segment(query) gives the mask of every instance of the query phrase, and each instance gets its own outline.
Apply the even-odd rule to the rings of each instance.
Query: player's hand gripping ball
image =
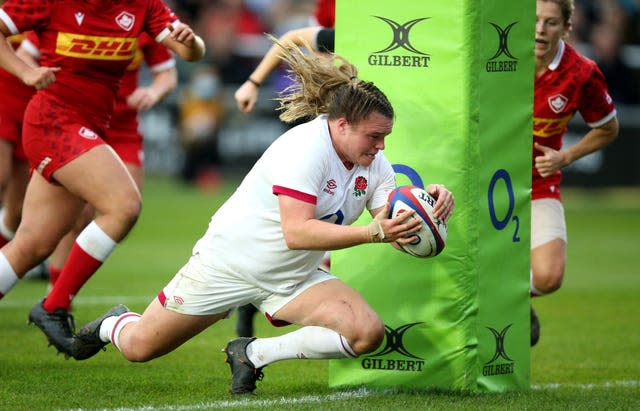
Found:
[[[415,235],[418,239],[408,244],[397,244],[407,253],[417,257],[424,258],[433,257],[441,253],[445,246],[448,232],[446,223],[438,219],[433,216],[433,208],[436,202],[434,198],[423,189],[416,186],[402,186],[393,190],[389,195],[389,218],[392,218],[400,214],[409,210],[416,210],[410,218],[417,218],[422,220],[422,227]]]

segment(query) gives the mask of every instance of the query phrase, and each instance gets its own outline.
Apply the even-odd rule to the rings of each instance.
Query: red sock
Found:
[[[54,265],[49,265],[48,268],[50,283],[52,287],[54,286],[58,279],[62,270],[59,268],[52,266]]]
[[[77,243],[74,243],[67,260],[53,288],[47,296],[43,304],[43,308],[48,312],[52,312],[58,308],[69,309],[71,301],[75,295],[87,281],[98,269],[102,265],[102,261],[97,260],[84,251]]]

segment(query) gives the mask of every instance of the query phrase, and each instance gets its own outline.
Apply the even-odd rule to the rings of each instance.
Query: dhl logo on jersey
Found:
[[[94,36],[60,32],[57,37],[56,46],[56,53],[66,56],[79,58],[101,60],[128,60],[133,58],[137,47],[137,38],[119,37]]]
[[[570,115],[560,118],[544,118],[534,117],[533,122],[533,135],[537,137],[545,138],[553,136],[558,134],[562,132],[565,128],[573,116],[574,115]]]

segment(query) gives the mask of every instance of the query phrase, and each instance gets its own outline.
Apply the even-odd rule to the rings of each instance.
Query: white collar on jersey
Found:
[[[556,70],[559,65],[565,50],[565,42],[561,39],[559,42],[559,47],[557,52],[550,64],[549,63],[548,68],[551,70]]]

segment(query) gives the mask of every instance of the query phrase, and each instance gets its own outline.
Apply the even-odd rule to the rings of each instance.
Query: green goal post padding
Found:
[[[329,366],[329,386],[356,386],[424,388],[499,391],[528,389],[530,382],[529,309],[530,207],[535,2],[467,0],[440,1],[336,0],[336,51],[358,67],[360,78],[374,82],[388,96],[397,112],[393,132],[386,139],[385,154],[397,170],[397,185],[443,183],[454,193],[456,201],[445,250],[436,258],[418,259],[381,244],[365,245],[332,253],[332,272],[363,294],[384,320],[386,336],[378,350],[353,360],[331,360]],[[370,218],[364,215],[359,224],[366,224]]]

